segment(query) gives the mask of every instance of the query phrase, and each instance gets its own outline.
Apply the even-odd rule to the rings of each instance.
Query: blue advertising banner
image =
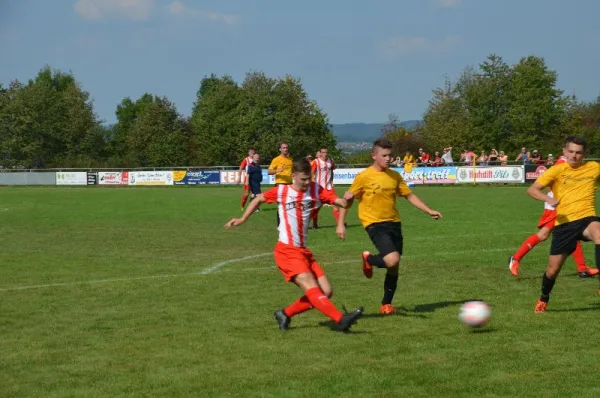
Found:
[[[220,184],[220,171],[216,170],[191,170],[185,171],[181,170],[177,170],[173,172],[173,179],[175,185],[205,185]]]

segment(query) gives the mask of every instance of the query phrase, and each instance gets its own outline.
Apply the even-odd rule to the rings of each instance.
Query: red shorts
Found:
[[[556,219],[556,211],[554,210],[545,209],[538,223],[538,229],[545,227],[551,230],[553,230]]]
[[[287,283],[290,281],[296,276],[303,273],[312,273],[317,279],[326,274],[315,259],[311,251],[305,248],[296,247],[279,242],[278,242],[274,249],[274,255],[275,261],[279,269],[284,276]]]

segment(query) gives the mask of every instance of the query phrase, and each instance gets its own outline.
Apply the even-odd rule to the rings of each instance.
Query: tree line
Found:
[[[243,82],[238,83],[229,76],[210,75],[201,79],[191,116],[183,116],[168,98],[148,93],[136,99],[125,98],[115,107],[116,123],[107,127],[95,114],[90,96],[73,75],[47,66],[26,83],[15,80],[6,87],[0,85],[0,166],[9,168],[94,167],[157,167],[237,164],[251,145],[267,160],[277,155],[278,142],[288,141],[293,154],[304,155],[315,152],[316,147],[327,146],[338,162],[361,163],[370,161],[367,153],[345,157],[335,149],[336,141],[326,114],[306,93],[299,79],[289,76],[273,78],[256,71],[247,73]],[[408,150],[414,152],[421,147],[433,151],[452,145],[459,150],[496,149],[515,154],[524,146],[554,153],[560,148],[563,137],[572,134],[588,138],[592,155],[600,156],[600,99],[587,103],[565,94],[556,87],[557,73],[548,68],[543,58],[532,56],[524,57],[516,65],[508,65],[498,55],[491,55],[477,67],[468,67],[454,80],[447,79],[444,86],[433,90],[433,96],[419,126],[409,131],[399,125],[397,117],[393,114],[381,133],[393,142],[395,155]]]

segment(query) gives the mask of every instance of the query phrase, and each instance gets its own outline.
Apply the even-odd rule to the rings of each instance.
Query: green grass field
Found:
[[[544,242],[523,260],[520,279],[509,275],[506,259],[534,229],[543,206],[526,196],[524,187],[475,187],[416,187],[415,192],[445,216],[437,223],[400,200],[406,246],[395,304],[401,310],[397,316],[378,316],[384,273],[377,269],[371,281],[361,276],[360,253],[372,247],[352,208],[347,242],[337,241],[330,208],[322,209],[321,229],[310,232],[309,245],[328,274],[335,291],[333,302],[351,308],[363,305],[366,313],[348,334],[332,331],[322,314],[312,311],[294,318],[290,331],[280,332],[272,316],[273,311],[294,301],[301,294],[295,286],[284,283],[270,255],[277,238],[274,208],[266,207],[243,226],[227,232],[222,227],[231,216],[240,215],[238,188],[1,188],[0,198],[0,397],[238,396],[350,396],[369,397],[426,396],[600,396],[598,330],[599,303],[597,279],[580,280],[570,258],[557,282],[547,314],[533,314],[550,242]],[[486,300],[494,310],[488,327],[475,332],[458,323],[457,316],[461,302],[474,299]],[[583,245],[589,265],[594,265],[592,244]]]

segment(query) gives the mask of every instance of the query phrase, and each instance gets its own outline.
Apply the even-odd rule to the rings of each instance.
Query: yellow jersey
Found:
[[[381,171],[377,171],[371,166],[356,176],[349,190],[359,201],[358,210],[358,215],[362,224],[365,228],[371,224],[381,222],[400,222],[400,216],[396,206],[396,200],[397,196],[408,196],[412,192],[400,174],[394,170],[388,169]]]
[[[283,167],[283,171],[275,174],[275,184],[292,184],[292,171],[293,161],[291,157],[287,156],[279,155],[273,159],[268,169],[271,170],[276,170]]]
[[[535,181],[545,187],[552,186],[553,197],[559,201],[556,207],[557,216],[555,224],[556,226],[588,217],[596,216],[595,205],[595,200],[596,182],[600,177],[600,164],[594,161],[590,161],[577,168],[573,168],[567,162],[551,167]]]

